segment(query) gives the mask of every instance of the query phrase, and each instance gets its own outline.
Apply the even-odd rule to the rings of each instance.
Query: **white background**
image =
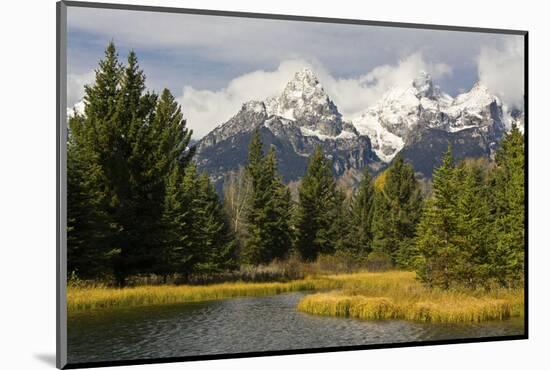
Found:
[[[55,353],[55,96],[55,2],[51,0],[21,1],[3,1],[0,22],[0,89],[1,99],[0,130],[0,265],[1,280],[0,320],[0,369],[30,369],[53,368]],[[305,368],[328,369],[354,368],[461,369],[493,369],[548,368],[550,300],[548,296],[550,277],[550,246],[547,242],[548,176],[550,125],[549,37],[550,31],[548,12],[543,1],[420,1],[359,1],[355,0],[321,1],[274,0],[261,2],[252,0],[154,1],[126,0],[134,4],[153,5],[331,17],[498,28],[526,29],[530,31],[530,50],[529,61],[530,83],[529,192],[530,246],[530,340],[521,341],[364,351],[141,366],[132,369],[258,369]]]

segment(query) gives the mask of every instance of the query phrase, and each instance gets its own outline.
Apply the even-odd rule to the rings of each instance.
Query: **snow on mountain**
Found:
[[[449,117],[449,122],[448,131],[455,132],[467,128],[473,127],[490,126],[495,124],[503,125],[502,105],[499,99],[490,93],[487,87],[478,82],[472,88],[469,92],[458,95],[450,106],[444,111]]]
[[[362,114],[359,118],[353,121],[353,123],[359,132],[369,137],[371,141],[373,150],[382,161],[386,162],[390,162],[393,158],[404,146],[404,142],[402,138],[394,134],[384,127],[381,123],[379,115],[376,110],[368,110],[367,112]]]
[[[414,132],[425,129],[439,129],[452,133],[471,128],[480,128],[486,133],[495,135],[504,128],[502,110],[502,105],[497,97],[493,95],[481,83],[476,83],[469,92],[461,94],[454,98],[442,92],[438,86],[434,84],[429,74],[421,71],[417,77],[404,86],[395,87],[384,94],[378,103],[353,120],[354,125],[360,133],[370,137],[374,151],[383,161],[388,162],[405,146]]]
[[[476,83],[471,90],[453,97],[441,91],[428,73],[422,71],[408,83],[390,88],[378,102],[350,121],[345,120],[313,72],[306,67],[294,75],[280,94],[262,101],[256,100],[245,102],[239,111],[226,122],[221,124],[197,142],[196,161],[201,170],[207,171],[219,187],[225,175],[246,163],[248,146],[254,129],[259,131],[266,150],[271,146],[275,148],[281,173],[285,181],[294,181],[303,176],[309,157],[318,145],[322,146],[325,152],[330,154],[334,172],[338,176],[358,175],[367,166],[375,172],[381,169],[400,152],[411,162],[418,173],[430,177],[441,156],[450,143],[458,158],[491,156],[503,134],[514,122],[522,131],[524,126],[524,113],[520,110],[509,111],[482,83]],[[66,110],[69,117],[77,113],[84,113],[85,102],[81,101]]]
[[[196,158],[199,168],[208,172],[217,186],[221,184],[225,175],[246,163],[248,143],[254,130],[259,131],[266,150],[270,147],[274,147],[277,153],[279,171],[286,181],[298,180],[305,172],[307,160],[318,145],[322,146],[326,153],[330,153],[333,169],[337,176],[341,176],[350,171],[357,173],[366,166],[379,168],[380,162],[372,150],[369,138],[360,134],[350,122],[344,122],[335,104],[329,97],[313,72],[307,68],[300,71],[288,82],[280,95],[261,101],[251,101],[243,104],[241,110],[226,122],[216,128],[199,141],[197,147]]]
[[[276,115],[294,121],[300,121],[304,127],[321,135],[330,136],[335,136],[341,133],[342,127],[342,117],[333,101],[328,96],[315,74],[309,68],[305,68],[301,71],[297,72],[292,80],[288,82],[285,88],[280,96],[270,98],[265,101],[266,109],[269,115]]]

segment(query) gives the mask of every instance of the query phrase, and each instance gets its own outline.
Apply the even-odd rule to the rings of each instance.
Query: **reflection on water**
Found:
[[[523,334],[523,320],[519,319],[478,324],[431,324],[402,321],[365,321],[350,319],[315,316],[295,311],[295,306],[304,293],[290,293],[276,296],[234,299],[220,301],[144,307],[88,312],[71,315],[68,321],[68,358],[70,363],[187,356],[198,355],[313,348],[433,340],[514,335]]]

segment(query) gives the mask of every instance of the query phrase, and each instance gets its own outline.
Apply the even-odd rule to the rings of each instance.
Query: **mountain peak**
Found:
[[[413,87],[417,89],[421,96],[428,97],[432,97],[434,93],[434,87],[432,78],[430,74],[425,71],[421,70],[418,75],[414,78],[412,83]]]
[[[243,111],[247,111],[256,113],[260,114],[261,113],[266,113],[266,107],[264,103],[264,102],[256,100],[252,100],[243,104],[241,110]]]
[[[485,93],[490,94],[489,90],[488,90],[487,86],[480,81],[477,81],[473,86],[470,91],[476,91]]]
[[[478,81],[473,86],[470,90],[457,96],[453,104],[462,107],[468,107],[468,109],[479,109],[490,104],[494,102],[500,104],[499,99],[491,93],[487,87],[482,83]]]
[[[284,90],[283,95],[288,95],[307,97],[314,95],[314,94],[327,96],[323,88],[317,77],[311,69],[306,67],[301,70],[296,72],[293,78],[287,84]]]
[[[323,87],[314,73],[311,69],[307,67],[295,73],[294,77],[288,82],[280,96],[268,99],[265,105],[269,115],[276,115],[294,121],[298,121],[303,126],[311,130],[317,131],[324,135],[333,136],[339,135],[342,129],[342,117],[333,101],[328,96]]]
[[[294,80],[303,82],[305,84],[315,85],[319,84],[319,81],[317,77],[313,71],[308,67],[305,67],[301,70],[296,72],[294,76]]]

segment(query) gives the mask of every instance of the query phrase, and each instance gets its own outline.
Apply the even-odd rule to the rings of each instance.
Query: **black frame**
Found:
[[[529,32],[525,30],[500,29],[376,21],[276,14],[165,7],[74,1],[62,1],[56,3],[57,34],[56,93],[57,151],[56,156],[57,200],[56,229],[57,243],[56,266],[57,277],[56,282],[57,303],[56,318],[56,366],[60,369],[69,369],[195,361],[240,358],[350,351],[373,349],[429,346],[438,345],[491,342],[528,339],[529,325],[529,286],[528,281],[529,273],[528,242],[528,181],[529,145],[528,53],[528,40]],[[366,25],[399,28],[415,28],[419,29],[519,35],[524,37],[524,112],[525,116],[524,135],[525,141],[524,152],[525,158],[524,195],[525,215],[524,224],[525,230],[524,239],[525,251],[524,304],[524,335],[519,335],[424,341],[418,341],[399,343],[371,344],[350,346],[313,348],[294,350],[284,350],[173,357],[76,363],[67,363],[66,262],[66,136],[67,129],[66,114],[66,30],[66,7],[77,7],[171,13],[282,20],[309,22]]]

